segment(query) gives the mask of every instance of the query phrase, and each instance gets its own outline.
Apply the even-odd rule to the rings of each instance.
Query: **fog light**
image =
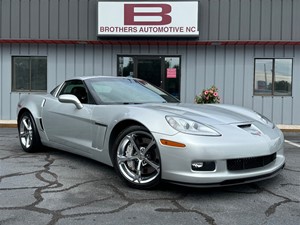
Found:
[[[194,161],[196,162],[192,162],[191,167],[193,171],[214,171],[216,167],[214,161]]]

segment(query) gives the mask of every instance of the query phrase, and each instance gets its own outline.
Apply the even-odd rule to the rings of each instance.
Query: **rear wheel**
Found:
[[[117,172],[121,177],[129,186],[140,189],[148,189],[154,187],[160,183],[161,175],[161,164],[159,152],[157,144],[153,136],[145,127],[136,125],[125,129],[118,137],[115,144],[113,149],[114,153],[113,158],[114,166]]]
[[[41,145],[40,138],[37,129],[36,125],[32,116],[29,112],[24,112],[21,116],[18,122],[19,139],[22,147],[24,151],[29,152],[34,152],[38,150],[38,149]]]

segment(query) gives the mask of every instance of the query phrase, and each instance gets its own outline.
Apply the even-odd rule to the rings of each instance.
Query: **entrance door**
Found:
[[[162,83],[163,85],[162,76],[162,67],[161,58],[138,58],[137,61],[137,73],[136,73],[138,78],[145,80],[155,85],[155,86],[163,88]]]
[[[118,76],[127,76],[136,77],[147,81],[152,84],[165,90],[180,100],[180,73],[181,75],[180,66],[180,56],[118,56]]]

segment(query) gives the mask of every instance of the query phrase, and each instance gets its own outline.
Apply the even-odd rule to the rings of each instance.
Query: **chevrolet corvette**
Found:
[[[69,79],[56,87],[49,94],[33,94],[23,95],[18,102],[17,111],[18,130],[20,143],[24,151],[31,153],[38,151],[44,146],[59,149],[80,155],[114,167],[117,173],[126,184],[133,188],[144,189],[152,188],[165,181],[182,185],[202,187],[212,186],[233,185],[257,181],[273,177],[281,171],[285,163],[283,143],[284,137],[281,131],[266,117],[252,110],[237,106],[222,104],[194,104],[180,103],[178,99],[158,88],[140,79],[125,77],[117,77],[94,76]]]

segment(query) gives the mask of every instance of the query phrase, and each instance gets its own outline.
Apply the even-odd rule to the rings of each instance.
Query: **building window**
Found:
[[[14,56],[12,59],[12,91],[23,92],[47,92],[47,57],[18,56]]]
[[[254,95],[261,95],[282,96],[292,96],[292,75],[293,59],[274,59],[268,58],[270,59],[255,59],[254,91]]]

